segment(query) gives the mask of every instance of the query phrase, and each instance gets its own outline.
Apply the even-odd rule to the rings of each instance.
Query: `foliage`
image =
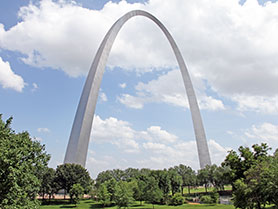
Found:
[[[114,201],[115,199],[115,188],[117,183],[115,179],[113,178],[109,180],[104,183],[106,187],[108,192],[109,192],[110,196],[110,201]]]
[[[74,204],[75,202],[75,204],[79,202],[79,200],[83,197],[84,193],[84,189],[78,182],[76,185],[75,183],[72,187],[69,192],[70,196],[71,199]]]
[[[57,192],[57,185],[55,181],[55,169],[46,167],[46,168],[42,170],[42,177],[41,186],[39,192],[39,193],[43,198],[44,200],[46,194],[47,196],[48,194],[49,200],[53,194]]]
[[[64,189],[67,193],[69,192],[73,185],[79,183],[84,189],[84,193],[87,194],[90,192],[92,185],[92,180],[87,170],[80,165],[76,164],[71,164],[67,163],[65,164],[59,165],[56,170],[56,174],[55,180],[58,184],[60,189]]]
[[[160,203],[163,197],[163,193],[162,192],[160,188],[159,190],[158,183],[155,179],[155,178],[151,176],[152,177],[147,178],[146,187],[144,189],[144,199],[149,202],[153,204]]]
[[[100,185],[97,191],[97,195],[98,199],[103,206],[107,206],[111,203],[110,198],[111,198],[111,194],[109,193],[105,184],[101,184],[103,185]]]
[[[182,184],[181,191],[183,196],[183,190],[186,185],[188,188],[188,192],[190,195],[190,186],[192,186],[196,184],[196,174],[194,170],[191,167],[180,164],[181,165],[177,166],[174,167],[178,174],[181,176],[182,180]]]
[[[174,168],[170,168],[168,171],[168,176],[169,174],[170,183],[172,192],[172,196],[173,195],[178,192],[180,192],[180,190],[182,183],[182,178]]]
[[[210,193],[211,198],[213,203],[218,203],[219,201],[219,195],[216,189],[214,189],[213,192]]]
[[[159,189],[163,192],[163,203],[166,203],[168,198],[168,194],[169,194],[171,188],[170,181],[170,176],[167,170],[165,169],[163,170],[155,170],[151,172],[151,176],[153,176],[156,180],[158,184]]]
[[[39,192],[41,181],[37,171],[45,169],[50,158],[50,157],[45,151],[45,146],[40,144],[38,141],[32,140],[28,132],[16,133],[10,127],[13,118],[9,118],[6,122],[2,121],[2,118],[0,114],[0,186],[0,208],[37,208],[39,203],[35,198]]]
[[[146,186],[146,185],[145,181],[138,179],[140,180],[135,180],[131,183],[133,183],[133,188],[132,186],[133,192],[133,198],[138,201],[140,201],[140,205],[142,205],[142,201],[144,200],[144,190]]]
[[[214,203],[210,195],[203,195],[202,197],[201,195],[200,201],[201,203],[208,204],[213,204]]]
[[[208,165],[204,168],[199,170],[197,175],[197,179],[198,179],[200,185],[204,185],[205,186],[205,190],[207,193],[207,188],[210,182],[209,175],[210,170],[210,166]]]
[[[119,181],[116,185],[115,190],[115,201],[116,205],[120,208],[123,207],[127,207],[134,201],[133,196],[133,192],[131,184],[127,182],[123,181]]]
[[[223,164],[227,165],[231,167],[231,173],[230,177],[232,181],[233,189],[233,195],[234,203],[235,207],[242,208],[257,208],[259,209],[265,207],[266,204],[270,203],[274,203],[277,196],[273,197],[271,196],[272,192],[277,194],[278,182],[272,178],[274,175],[277,180],[277,172],[276,175],[270,171],[278,165],[274,163],[275,155],[272,157],[267,154],[267,153],[270,148],[266,144],[262,143],[260,146],[256,144],[252,146],[253,151],[247,147],[239,147],[239,155],[232,150],[226,158]]]
[[[175,193],[177,194],[173,195],[170,201],[170,205],[176,205],[174,206],[178,205],[182,205],[184,202],[184,197],[179,193]]]
[[[252,146],[253,150],[253,151],[248,147],[246,147],[240,146],[238,150],[239,152],[239,156],[236,151],[231,150],[222,164],[224,166],[229,166],[231,170],[230,171],[228,176],[229,180],[232,185],[239,179],[245,179],[245,177],[244,173],[254,165],[255,165],[260,162],[265,160],[267,157],[267,152],[271,149],[264,143],[263,142],[260,146],[256,144]]]

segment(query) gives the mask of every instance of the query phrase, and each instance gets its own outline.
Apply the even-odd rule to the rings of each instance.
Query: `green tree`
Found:
[[[163,170],[155,170],[151,172],[151,176],[153,176],[156,180],[158,182],[158,186],[161,191],[163,192],[163,196],[164,202],[165,203],[167,202],[169,193],[171,188],[170,181],[170,176],[167,170],[165,169]]]
[[[9,118],[6,122],[2,121],[2,115],[0,115],[0,208],[38,208],[39,202],[35,199],[39,191],[41,182],[38,175],[38,170],[43,170],[47,165],[51,155],[46,154],[45,147],[35,140],[32,140],[28,133],[29,132],[16,133],[10,127],[13,118]]]
[[[222,165],[230,166],[231,170],[229,177],[232,183],[233,187],[233,193],[234,203],[235,207],[242,208],[262,208],[267,202],[271,202],[271,198],[268,191],[269,185],[272,185],[271,181],[271,177],[270,167],[271,167],[273,158],[270,157],[267,153],[270,148],[266,144],[262,143],[260,146],[256,144],[252,146],[253,151],[250,148],[241,146],[238,150],[239,150],[239,155],[234,151],[230,151]]]
[[[78,183],[76,184],[74,184],[70,190],[69,193],[70,194],[70,198],[75,205],[76,205],[83,196],[84,194],[84,188]]]
[[[175,168],[175,169],[182,178],[182,181],[181,192],[183,196],[183,191],[186,186],[188,187],[188,192],[190,195],[190,187],[195,185],[196,183],[196,174],[194,170],[191,167],[181,164],[178,166],[173,167]]]
[[[170,183],[172,192],[172,196],[173,195],[178,192],[180,192],[180,190],[182,183],[182,178],[174,168],[170,168],[168,171],[168,176],[169,174]]]
[[[206,194],[207,192],[207,188],[210,182],[209,175],[210,166],[208,165],[204,168],[199,170],[198,173],[197,178],[200,185],[204,185],[205,186]]]
[[[163,193],[162,192],[160,188],[159,190],[158,183],[154,177],[151,176],[146,179],[146,186],[144,190],[145,197],[144,198],[144,199],[152,204],[154,209],[154,204],[159,203],[160,203],[163,197]]]
[[[123,207],[127,207],[134,201],[133,196],[132,184],[129,183],[124,181],[118,181],[115,188],[115,201],[116,205],[120,208]]]
[[[238,150],[239,154],[233,150],[229,151],[229,153],[222,164],[222,166],[227,166],[231,169],[228,176],[230,183],[234,186],[235,181],[238,179],[245,179],[245,177],[244,173],[254,165],[260,162],[266,160],[264,159],[268,157],[267,152],[271,149],[264,143],[263,142],[260,146],[256,144],[252,146],[253,150],[253,151],[248,147],[246,147],[240,146]]]
[[[144,201],[144,190],[146,186],[146,185],[145,181],[138,179],[139,180],[134,180],[133,183],[133,196],[136,201],[140,201],[140,205],[142,205],[142,201]]]
[[[98,189],[97,191],[97,195],[98,199],[101,203],[103,206],[103,207],[107,206],[111,203],[110,198],[111,198],[111,194],[109,193],[105,184],[101,184]]]
[[[57,192],[57,185],[55,181],[55,169],[46,167],[48,168],[46,168],[44,169],[42,175],[41,185],[39,193],[43,198],[44,201],[45,195],[48,195],[49,200],[50,200],[52,195],[56,192]]]
[[[111,170],[108,170],[104,171],[98,174],[97,178],[96,179],[96,186],[97,188],[103,183],[109,180],[113,179],[112,172]]]
[[[87,194],[90,192],[92,185],[92,179],[91,179],[88,171],[80,165],[78,164],[71,164],[67,163],[65,164],[59,165],[56,170],[55,176],[55,180],[59,186],[60,189],[64,189],[66,193],[68,193],[74,184],[78,184],[79,183],[84,189],[84,193]]]
[[[278,149],[277,149],[274,154],[272,158],[271,157],[271,161],[269,164],[269,170],[267,170],[263,173],[260,175],[267,176],[268,176],[267,180],[268,182],[267,184],[265,193],[268,194],[268,199],[270,204],[275,204],[277,207],[278,203]]]
[[[112,179],[108,180],[104,183],[107,189],[110,194],[110,201],[114,201],[115,199],[115,189],[117,182],[113,177]]]

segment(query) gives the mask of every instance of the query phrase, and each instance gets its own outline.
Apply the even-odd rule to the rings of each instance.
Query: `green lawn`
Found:
[[[205,192],[205,187],[198,187],[196,188],[192,188],[190,189],[190,193],[196,193]],[[232,190],[232,186],[225,186],[225,188],[224,186],[225,190]],[[213,191],[214,187],[208,187],[207,190],[209,192]],[[188,189],[186,186],[184,189],[184,194],[187,194],[188,193]]]
[[[52,205],[42,205],[41,208],[44,209],[66,208],[70,208],[89,209],[99,209],[97,208],[103,209],[102,205],[101,205],[96,202],[92,200],[81,200],[79,204],[78,203],[76,208],[74,204],[68,204],[68,201],[60,201],[60,204]],[[233,209],[235,208],[231,205],[207,205],[203,204],[199,205],[193,205],[185,204],[181,206],[156,205],[153,207],[156,209],[196,209],[200,208],[217,209]],[[142,206],[138,204],[136,205],[132,205],[128,208],[131,209],[151,209],[153,208],[151,204],[143,204]],[[106,209],[118,209],[118,207],[117,206],[114,206],[110,207],[106,207]]]

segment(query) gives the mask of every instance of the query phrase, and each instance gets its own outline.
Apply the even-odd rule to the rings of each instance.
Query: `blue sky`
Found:
[[[98,47],[105,34],[114,22],[125,13],[134,9],[143,9],[153,14],[164,23],[175,39],[187,64],[200,106],[213,163],[220,164],[230,149],[236,149],[241,145],[249,146],[255,143],[267,142],[275,150],[278,145],[278,84],[278,18],[277,13],[278,5],[277,1],[263,1],[249,0],[239,2],[235,0],[220,1],[192,0],[107,1],[97,0],[60,1],[48,0],[35,1],[23,0],[0,1],[0,111],[5,119],[13,115],[13,128],[17,131],[27,130],[32,136],[46,145],[47,152],[51,154],[50,166],[54,167],[62,163],[75,113],[88,70]],[[171,49],[162,33],[152,22],[142,17],[130,19],[120,32],[112,48],[102,82],[94,120],[86,167],[94,178],[101,170],[132,167],[166,168],[182,163],[190,166],[195,169],[199,168],[195,139],[186,97],[179,70]]]

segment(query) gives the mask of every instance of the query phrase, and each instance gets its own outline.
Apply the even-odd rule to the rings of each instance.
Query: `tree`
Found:
[[[190,186],[192,186],[196,184],[196,176],[195,172],[191,167],[180,164],[181,165],[177,166],[174,167],[178,174],[181,176],[182,180],[181,192],[183,196],[183,191],[185,186],[189,187],[188,188],[188,192],[190,195]]]
[[[207,188],[210,182],[209,179],[209,172],[210,166],[208,165],[204,168],[199,170],[198,173],[197,178],[200,184],[205,186],[206,194],[207,192]]]
[[[226,158],[222,165],[228,165],[231,169],[231,173],[229,177],[231,181],[233,186],[233,190],[234,206],[240,208],[262,208],[267,202],[271,203],[272,199],[269,194],[271,194],[271,191],[268,191],[269,185],[275,185],[277,191],[278,185],[271,182],[271,174],[270,170],[274,158],[271,158],[267,153],[270,148],[266,144],[262,143],[260,146],[256,144],[252,146],[253,151],[250,148],[241,146],[238,150],[239,150],[239,156],[235,151],[231,151]]]
[[[133,197],[136,201],[140,201],[140,205],[142,205],[142,201],[144,200],[144,190],[146,186],[146,185],[145,181],[138,179],[139,180],[134,180],[132,181]]]
[[[97,178],[96,179],[96,186],[97,188],[103,183],[109,180],[113,179],[112,172],[111,170],[108,170],[104,171],[98,174]]]
[[[115,201],[116,205],[120,208],[123,207],[127,207],[134,201],[133,197],[133,193],[132,186],[130,183],[123,181],[118,181],[115,188]]]
[[[98,189],[97,191],[97,195],[98,199],[104,207],[109,205],[111,203],[110,198],[111,198],[111,194],[109,193],[105,184],[101,184]]]
[[[174,168],[170,168],[168,171],[170,182],[172,193],[173,196],[176,192],[180,192],[181,184],[182,186],[182,178],[177,172]]]
[[[43,200],[45,199],[45,195],[48,195],[48,198],[51,199],[51,197],[56,191],[57,193],[57,185],[55,181],[55,169],[46,167],[48,168],[46,168],[43,170],[42,175],[41,185],[39,193],[43,198]]]
[[[146,179],[146,186],[144,190],[145,197],[144,198],[144,199],[152,204],[154,209],[154,204],[156,203],[160,203],[162,198],[163,198],[163,194],[161,190],[158,186],[158,182],[156,181],[154,177],[151,176]]]
[[[267,152],[271,149],[264,143],[263,142],[260,146],[256,144],[252,146],[253,150],[253,151],[248,147],[246,147],[240,146],[238,150],[239,152],[239,156],[236,151],[231,150],[227,156],[222,164],[222,166],[227,166],[231,168],[230,172],[228,176],[230,183],[234,186],[235,181],[239,179],[245,179],[245,177],[244,173],[254,165],[262,161],[267,157]]]
[[[60,189],[64,189],[66,193],[68,193],[72,187],[73,185],[78,183],[83,187],[85,195],[89,193],[92,186],[92,179],[91,179],[88,171],[80,165],[78,164],[71,164],[67,163],[65,164],[59,165],[56,170],[55,179],[60,188]]]
[[[274,154],[272,158],[270,159],[271,161],[269,164],[269,170],[261,174],[261,175],[266,176],[266,175],[268,176],[267,181],[268,181],[265,193],[268,194],[268,200],[270,204],[275,204],[277,207],[278,203],[278,149],[277,149]]]
[[[69,192],[70,196],[70,198],[75,205],[76,205],[83,196],[84,194],[84,190],[82,186],[78,183],[76,184],[74,184],[70,190]]]
[[[164,193],[163,194],[164,203],[166,203],[171,188],[170,181],[170,176],[167,170],[165,169],[163,170],[155,170],[151,172],[151,176],[153,176],[156,180],[158,182],[158,186],[160,190]]]
[[[107,189],[110,194],[110,201],[114,201],[115,199],[115,188],[117,183],[115,179],[113,178],[109,180],[104,183]]]
[[[35,198],[40,190],[40,182],[37,171],[40,170],[45,169],[50,158],[50,155],[46,154],[45,147],[35,140],[32,140],[28,132],[16,133],[10,127],[13,118],[9,118],[6,122],[2,121],[2,115],[0,115],[0,186],[0,208],[38,208],[39,202]]]

